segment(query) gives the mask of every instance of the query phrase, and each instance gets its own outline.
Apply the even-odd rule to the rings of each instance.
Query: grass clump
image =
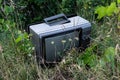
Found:
[[[74,49],[71,50],[67,52],[67,56],[65,56],[61,62],[55,65],[55,67],[49,68],[46,67],[42,68],[40,67],[42,66],[38,66],[35,60],[34,53],[34,48],[32,44],[31,45],[30,36],[32,36],[28,34],[23,30],[21,28],[25,27],[25,22],[21,21],[23,20],[25,21],[29,19],[27,15],[26,17],[24,11],[30,11],[27,6],[32,2],[36,2],[38,0],[32,1],[33,0],[28,0],[29,4],[26,4],[26,7],[22,3],[22,0],[20,3],[19,1],[15,3],[10,1],[10,2],[0,0],[0,4],[4,2],[4,4],[0,5],[2,12],[0,14],[0,66],[0,80],[119,80],[120,78],[120,64],[119,66],[120,60],[120,33],[118,17],[119,14],[112,13],[111,16],[103,16],[100,20],[96,19],[96,15],[94,13],[97,5],[103,5],[108,6],[112,2],[105,0],[109,3],[104,4],[104,0],[99,3],[93,0],[85,1],[76,0],[77,4],[75,8],[77,8],[77,14],[87,19],[92,23],[91,42],[90,47],[81,53],[80,53]],[[58,6],[55,9],[59,8],[58,10],[65,7],[66,8],[61,10],[66,13],[69,13],[69,8],[70,10],[71,6],[66,6],[65,3],[68,3],[67,0],[64,0],[60,6],[60,8]],[[20,13],[17,9],[18,7],[23,8]],[[46,4],[46,2],[42,1],[39,5],[38,3],[36,4],[40,6],[40,4],[42,3]],[[41,5],[40,9],[45,8],[43,7],[45,6]],[[34,7],[32,3],[33,9],[31,10],[35,10],[35,5]],[[13,5],[15,4],[20,4],[19,6]],[[35,20],[38,17],[34,17]],[[32,21],[28,21],[26,24],[30,22]],[[72,12],[71,9],[70,12]],[[38,14],[37,11],[36,14]],[[52,15],[52,13],[49,14]],[[95,3],[94,5],[92,4]],[[21,4],[23,5],[22,7]]]

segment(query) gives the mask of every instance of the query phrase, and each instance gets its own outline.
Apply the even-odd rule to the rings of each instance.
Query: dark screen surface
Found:
[[[45,54],[45,58],[47,62],[55,62],[53,61],[57,62],[60,61],[63,56],[65,55],[65,51],[69,50],[74,47],[77,47],[77,49],[80,45],[79,34],[80,36],[80,30],[76,30],[78,31],[73,31],[62,34],[57,35],[55,36],[51,36],[44,38],[44,45],[45,49],[44,50]]]

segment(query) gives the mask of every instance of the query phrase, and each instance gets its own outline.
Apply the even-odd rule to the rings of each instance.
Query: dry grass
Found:
[[[3,49],[1,43],[0,46],[0,53],[2,53]]]
[[[0,43],[0,80],[119,80],[120,78],[120,40],[119,29],[117,29],[116,24],[117,23],[115,18],[106,18],[99,22],[96,20],[95,19],[94,11],[90,10],[91,12],[88,13],[88,11],[80,8],[78,14],[87,19],[91,21],[92,25],[91,42],[91,44],[90,49],[94,44],[98,46],[97,47],[95,51],[96,54],[103,54],[106,48],[111,46],[115,48],[115,63],[114,72],[113,69],[112,70],[110,66],[112,64],[108,63],[102,67],[99,64],[99,63],[93,68],[86,68],[85,64],[84,66],[83,64],[82,66],[78,64],[77,60],[81,55],[85,53],[86,52],[79,53],[74,50],[72,50],[69,52],[68,53],[60,63],[55,65],[55,67],[49,68],[45,67],[43,68],[40,66],[38,66],[35,60],[34,56],[25,58],[25,57],[18,54],[19,55],[15,55],[16,53],[16,49],[14,49],[14,46],[12,42],[9,38],[10,36],[7,34],[6,34],[2,36],[0,34],[0,38],[2,45]],[[77,7],[81,7],[80,5]]]

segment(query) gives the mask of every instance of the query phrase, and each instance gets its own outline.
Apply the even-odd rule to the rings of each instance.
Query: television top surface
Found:
[[[38,24],[32,25],[31,24],[30,29],[34,31],[36,34],[41,35],[46,35],[59,32],[64,32],[64,31],[77,29],[83,27],[84,28],[92,25],[89,23],[90,22],[84,19],[79,16],[73,16],[75,17],[67,18],[71,21],[69,23],[59,24],[53,25],[51,26],[45,23]]]

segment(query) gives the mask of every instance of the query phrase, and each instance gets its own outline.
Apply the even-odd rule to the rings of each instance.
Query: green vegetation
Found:
[[[0,80],[119,80],[120,78],[120,24],[120,0],[67,0],[0,0]],[[54,67],[50,68],[45,67],[45,68],[38,67],[36,62],[35,59],[34,54],[35,54],[33,45],[31,43],[30,38],[31,34],[28,34],[24,31],[29,31],[27,25],[28,25],[35,22],[39,22],[43,20],[43,18],[60,13],[63,12],[66,14],[75,13],[88,20],[92,23],[91,42],[90,47],[81,53],[79,53],[73,49],[73,50],[66,52],[68,53],[61,62]]]

